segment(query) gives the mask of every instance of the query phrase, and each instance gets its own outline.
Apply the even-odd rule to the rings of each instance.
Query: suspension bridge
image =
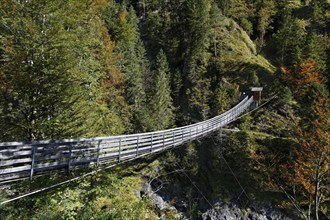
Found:
[[[231,109],[213,118],[197,123],[186,126],[170,129],[152,132],[126,135],[103,137],[76,139],[55,140],[49,141],[19,142],[6,142],[0,143],[0,184],[26,179],[44,175],[54,172],[64,172],[84,166],[98,166],[102,164],[109,163],[117,164],[151,154],[163,151],[201,138],[223,127],[236,120],[246,110],[250,107],[253,101],[253,96],[246,97],[239,103]]]

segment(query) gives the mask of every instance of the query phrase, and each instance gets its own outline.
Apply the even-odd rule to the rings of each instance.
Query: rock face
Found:
[[[141,192],[139,192],[143,195],[147,196],[150,199],[151,203],[155,205],[158,209],[162,211],[163,210],[169,209],[172,207],[166,202],[165,202],[163,198],[159,195],[155,193],[152,189],[151,185],[149,183],[145,183],[142,185]]]
[[[293,220],[296,218],[289,217],[284,214],[270,205],[268,204],[259,204],[255,203],[248,208],[244,209],[239,208],[236,204],[225,204],[221,202],[214,203],[214,208],[207,210],[202,216],[203,220]]]
[[[147,182],[142,185],[140,193],[142,197],[144,196],[148,198],[150,202],[154,205],[157,211],[159,216],[158,217],[159,220],[164,220],[168,219],[168,213],[171,212],[170,218],[173,219],[187,219],[185,218],[184,218],[184,214],[179,212],[178,211],[174,206],[172,206],[167,202],[161,196],[154,192],[150,184],[150,183]]]
[[[237,204],[233,202],[227,204],[219,200],[215,203],[214,203],[212,208],[207,209],[200,207],[200,211],[202,210],[206,210],[203,214],[199,215],[196,219],[210,220],[295,220],[300,218],[294,216],[293,214],[289,216],[288,215],[273,207],[270,203],[264,202],[263,203],[254,201],[246,208],[242,208]],[[169,202],[164,198],[168,196],[166,196],[158,194],[159,192],[153,190],[153,187],[146,181],[142,186],[140,191],[141,197],[147,197],[157,210],[158,214],[158,219],[162,220],[169,219],[164,213],[172,212],[171,219],[181,219],[186,220],[190,219],[186,209],[184,200],[179,199],[174,203]]]

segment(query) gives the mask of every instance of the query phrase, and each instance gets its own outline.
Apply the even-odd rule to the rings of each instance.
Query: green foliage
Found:
[[[248,19],[244,18],[242,18],[240,22],[239,22],[241,27],[250,35],[252,34],[253,30],[253,25]]]
[[[120,60],[120,66],[126,79],[125,92],[127,103],[128,101],[131,116],[130,120],[132,125],[126,129],[130,132],[141,132],[154,129],[150,120],[150,113],[147,107],[147,97],[146,92],[151,89],[149,63],[146,57],[146,52],[138,30],[138,19],[134,10],[131,6],[127,12],[126,7],[127,6],[114,3],[109,5],[103,14],[103,16],[107,24],[108,29],[111,35],[116,41],[116,50],[124,58]]]
[[[251,72],[250,73],[249,78],[249,82],[251,85],[258,86],[260,85],[259,79],[255,71]]]
[[[285,17],[283,23],[281,27],[274,35],[274,42],[277,59],[276,59],[279,64],[289,66],[299,63],[302,59],[302,53],[303,47],[305,43],[306,37],[306,33],[304,25],[302,21],[289,15]]]
[[[189,103],[188,106],[184,106],[193,119],[198,120],[206,119],[209,114],[210,80],[206,74],[207,72],[207,60],[209,55],[207,51],[209,44],[208,34],[210,30],[209,22],[210,16],[210,1],[199,1],[192,0],[187,2],[187,20],[188,46],[189,49],[186,56],[184,71],[187,75],[187,82],[185,90],[185,94]]]
[[[1,23],[2,30],[1,35],[1,47],[2,55],[1,76],[2,92],[1,101],[2,117],[3,119],[1,128],[7,127],[7,131],[2,133],[1,140],[13,140],[18,139],[29,140],[47,137],[53,133],[57,115],[66,110],[73,102],[67,98],[70,87],[74,80],[70,77],[69,70],[74,67],[71,64],[74,59],[71,53],[67,53],[70,47],[69,43],[73,43],[76,39],[71,37],[64,31],[63,22],[59,22],[59,10],[55,10],[54,17],[49,16],[51,9],[57,5],[48,1],[38,7],[33,3],[11,3],[13,10],[12,12],[2,10]],[[48,128],[52,133],[47,134]],[[24,32],[19,31],[22,28]],[[66,38],[66,42],[62,41]]]
[[[0,22],[3,30],[0,37],[2,62],[0,69],[2,87],[1,106],[1,118],[2,128],[6,127],[1,136],[1,140],[33,140],[40,139],[104,135],[123,131],[120,115],[114,112],[110,115],[109,105],[101,105],[99,100],[103,99],[100,93],[104,86],[103,81],[106,77],[111,78],[120,78],[120,73],[108,73],[114,69],[114,62],[109,62],[109,57],[114,56],[110,48],[106,50],[105,47],[110,46],[111,42],[104,33],[104,27],[102,21],[95,15],[96,11],[85,9],[83,1],[76,1],[68,2],[63,5],[59,2],[34,0],[27,2],[11,2],[13,11],[3,11]],[[111,125],[100,123],[95,123],[99,117],[107,119],[113,117],[108,121],[115,122]],[[107,87],[116,90],[113,83]],[[120,91],[115,98],[121,97]],[[116,106],[117,101],[111,103]],[[84,24],[88,21],[88,25]]]
[[[241,123],[240,124],[240,129],[243,131],[247,131],[251,129],[251,124],[253,123],[252,119],[253,120],[252,116],[250,115],[251,114],[247,115],[240,119]]]
[[[249,2],[245,0],[240,0],[236,1],[229,1],[230,3],[228,14],[228,17],[230,17],[236,20],[237,21],[239,21],[243,19],[248,19],[249,16],[254,13],[254,9],[250,3],[249,5]]]
[[[325,75],[328,71],[329,67],[329,63],[327,63],[327,50],[330,47],[327,42],[327,38],[322,35],[319,35],[315,33],[311,33],[309,37],[308,35],[306,52],[305,58],[311,58],[316,61],[318,71]]]
[[[280,91],[278,98],[278,104],[281,106],[285,105],[289,105],[292,104],[293,100],[293,96],[291,90],[287,87],[283,87]]]
[[[259,47],[263,47],[265,45],[265,41],[264,38],[266,34],[267,30],[273,28],[269,25],[272,23],[272,18],[275,14],[276,13],[275,8],[275,1],[273,0],[261,0],[263,1],[258,1],[256,2],[257,12],[258,22],[257,29],[259,33],[258,42]]]
[[[206,78],[205,73],[206,75],[206,69],[202,66],[195,63],[191,64],[190,65],[189,76],[188,78],[190,86],[187,88],[186,93],[189,102],[188,107],[188,111],[190,115],[193,119],[202,120],[206,119],[208,117],[210,109],[209,104],[210,90],[210,80]]]
[[[172,93],[173,101],[180,102],[179,97],[180,99],[180,92],[182,88],[183,85],[182,81],[182,77],[179,70],[176,70],[172,72],[172,76],[170,77],[171,81],[171,89]]]
[[[54,190],[38,196],[34,198],[32,202],[28,199],[22,202],[21,205],[31,205],[32,209],[21,209],[19,212],[15,210],[15,203],[13,203],[1,208],[2,216],[3,219],[11,219],[15,218],[26,219],[89,219],[93,218],[98,219],[156,219],[156,214],[151,205],[147,200],[140,198],[141,179],[138,177],[128,177],[120,178],[118,175],[102,173],[90,178],[86,178],[70,186],[63,189]]]
[[[232,74],[236,72],[241,72],[245,73],[247,68],[254,66],[253,68],[258,70],[262,69],[268,72],[274,72],[274,67],[262,56],[257,54],[257,50],[255,45],[252,41],[248,35],[237,23],[232,20],[225,17],[219,17],[216,24],[212,31],[216,37],[214,42],[210,46],[210,50],[214,55],[215,51],[214,43],[216,45],[216,49],[218,56],[214,57],[214,62],[216,62],[216,67],[218,72],[226,73],[230,72]],[[210,37],[215,38],[211,35]]]
[[[218,5],[221,10],[222,14],[226,16],[228,15],[228,11],[230,6],[230,2],[232,1],[229,0],[220,0],[219,2],[218,0]]]
[[[154,121],[154,128],[157,130],[162,130],[169,127],[173,125],[174,116],[173,111],[173,107],[169,79],[170,74],[166,56],[161,49],[156,58],[156,68],[153,92],[150,101],[152,116]]]
[[[229,109],[231,102],[230,95],[229,95],[227,90],[224,86],[220,85],[216,90],[215,92],[214,107],[216,110],[215,114],[218,115],[224,112]]]
[[[329,3],[327,0],[313,0],[312,2],[311,0],[312,12],[313,10],[312,21],[314,22],[318,29],[324,29],[329,28],[329,21],[328,23],[330,16],[329,12],[330,8]]]
[[[211,1],[209,0],[204,1],[198,0],[187,0],[186,2],[187,12],[186,10],[187,21],[187,25],[186,29],[188,36],[188,47],[189,45],[188,51],[189,55],[193,58],[200,58],[205,59],[205,57],[198,57],[205,54],[205,49],[208,45],[208,41],[207,37],[210,29],[209,25],[210,13]]]

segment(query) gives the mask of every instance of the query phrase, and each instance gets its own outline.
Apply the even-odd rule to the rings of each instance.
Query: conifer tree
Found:
[[[220,9],[223,15],[226,16],[228,15],[228,13],[231,2],[230,0],[219,0],[218,3]]]
[[[319,72],[323,74],[326,76],[328,72],[329,67],[327,61],[328,57],[327,56],[327,50],[330,46],[328,45],[327,40],[325,36],[316,34],[317,33],[313,33],[308,36],[305,53],[305,58],[312,58],[316,63]]]
[[[300,63],[303,58],[303,49],[305,45],[306,37],[306,33],[304,25],[302,21],[296,18],[292,17],[292,15],[287,15],[284,19],[283,24],[279,30],[273,35],[273,44],[275,45],[275,49],[277,57],[277,62],[281,65],[292,66],[292,65]]]
[[[233,1],[231,0],[229,6],[229,16],[236,19],[238,21],[242,19],[243,18],[247,18],[250,14],[251,12],[250,2],[246,0],[241,0]]]
[[[230,97],[226,88],[222,85],[220,85],[216,90],[214,95],[215,95],[214,103],[214,107],[215,111],[214,110],[215,115],[218,115],[226,111],[230,106]]]
[[[186,75],[185,89],[186,101],[188,102],[184,108],[188,111],[187,113],[195,120],[203,120],[209,115],[210,81],[206,75],[207,71],[208,60],[210,56],[207,51],[209,44],[208,35],[210,32],[209,18],[210,20],[210,1],[190,0],[186,2],[187,6],[187,34],[188,32],[187,41],[187,48],[183,70],[183,74]]]
[[[128,12],[125,5],[113,4],[115,5],[109,5],[104,16],[107,23],[109,32],[116,42],[116,49],[122,58],[119,62],[125,78],[126,80],[126,99],[130,107],[131,120],[131,125],[128,129],[129,132],[141,132],[150,130],[150,121],[149,112],[147,108],[147,102],[146,91],[150,86],[150,80],[149,62],[146,56],[146,52],[138,30],[138,20],[136,13],[131,6]]]
[[[265,44],[265,40],[264,40],[266,32],[271,28],[270,24],[272,23],[272,18],[275,14],[276,13],[275,8],[275,2],[272,0],[264,0],[260,1],[257,1],[257,7],[256,5],[257,10],[257,14],[258,22],[257,29],[259,33],[258,42],[259,49],[260,48],[262,48]]]
[[[329,1],[325,0],[313,0],[312,2],[311,0],[312,12],[312,21],[316,27],[319,31],[320,32],[324,32],[320,30],[327,30],[325,29],[329,28],[329,9],[330,11]]]
[[[162,49],[157,55],[156,62],[156,69],[155,76],[153,93],[150,101],[152,112],[153,119],[155,124],[154,128],[157,130],[161,130],[167,128],[173,124],[174,115],[173,112],[173,107],[169,79],[169,69],[166,56]]]
[[[90,112],[92,112],[89,117],[88,123],[85,124],[89,136],[108,136],[112,134],[118,134],[123,133],[126,129],[127,123],[128,107],[126,102],[124,99],[124,89],[122,86],[124,82],[122,73],[117,65],[118,59],[117,54],[114,53],[114,46],[103,22],[99,17],[95,17],[89,24],[88,32],[85,37],[90,36],[87,38],[93,41],[83,40],[86,43],[85,48],[96,48],[91,51],[90,57],[86,57],[85,66],[89,67],[90,72],[86,70],[83,72],[87,73],[87,79],[90,83],[89,89],[85,91],[90,93],[84,97],[88,97],[86,104],[82,108],[86,108],[90,107]]]

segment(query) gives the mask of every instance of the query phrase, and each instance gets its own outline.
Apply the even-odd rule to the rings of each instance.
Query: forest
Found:
[[[192,142],[157,155],[153,155],[108,169],[71,183],[0,206],[0,219],[251,219],[330,219],[330,8],[330,0],[0,0],[0,142],[51,140],[98,137],[154,131],[188,125],[214,117],[238,104],[243,92],[250,94],[250,87],[263,87],[261,103],[271,100],[266,105],[228,126],[228,131],[214,133],[200,140]],[[48,177],[18,182],[9,186],[0,186],[0,202],[80,175],[95,168],[87,167],[66,175],[54,174]]]

